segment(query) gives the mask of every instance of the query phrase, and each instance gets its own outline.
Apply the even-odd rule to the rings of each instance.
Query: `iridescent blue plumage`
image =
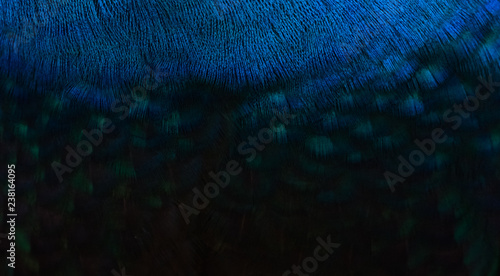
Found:
[[[19,249],[19,275],[108,275],[112,267],[126,266],[130,275],[280,275],[311,252],[318,237],[330,234],[343,245],[317,270],[315,275],[451,275],[456,274],[497,275],[499,270],[500,196],[500,112],[496,106],[500,101],[500,3],[495,0],[407,1],[395,0],[307,1],[297,0],[249,1],[205,0],[185,2],[153,0],[48,1],[0,0],[0,128],[2,163],[16,163],[24,177],[19,181],[20,239],[28,245]],[[202,191],[214,172],[224,171],[233,159],[243,168],[199,214],[191,215],[188,226],[179,204],[193,205],[193,187]],[[446,136],[404,182],[387,183],[386,172],[398,173],[401,158],[408,158],[436,128],[442,128]],[[66,172],[54,168],[54,162],[67,166],[68,147],[75,149],[80,142],[99,138],[85,134],[100,128],[109,119],[113,127],[83,160]],[[477,97],[477,87],[492,93],[473,111],[464,112],[466,97]],[[252,148],[251,137],[258,137],[261,129],[270,127],[274,140]],[[275,116],[281,117],[274,126],[268,126]],[[283,114],[293,114],[287,122]]]

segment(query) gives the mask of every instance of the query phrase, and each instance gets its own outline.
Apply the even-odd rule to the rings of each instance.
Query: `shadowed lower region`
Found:
[[[500,255],[500,120],[498,84],[500,77],[500,4],[495,0],[447,1],[355,0],[187,1],[153,0],[40,1],[0,0],[0,180],[3,184],[0,193],[0,233],[11,233],[2,239],[0,264],[8,275],[102,275],[121,276],[158,275],[203,276],[216,275],[498,275]],[[15,212],[14,232],[8,222]],[[15,166],[15,181],[8,169]],[[15,251],[12,261],[5,257]]]

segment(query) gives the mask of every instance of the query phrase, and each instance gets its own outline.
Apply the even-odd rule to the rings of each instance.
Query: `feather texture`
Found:
[[[190,1],[151,0],[37,1],[0,0],[0,143],[2,164],[17,164],[17,275],[108,275],[124,266],[130,275],[281,275],[314,252],[318,237],[330,236],[342,245],[313,273],[322,275],[498,275],[500,255],[500,173],[500,120],[498,84],[500,77],[500,4],[497,0],[445,1],[356,0]],[[219,194],[187,219],[181,204],[195,209],[195,190],[207,194],[207,185],[224,171],[228,185],[215,185]],[[414,159],[414,170],[403,177],[400,166]],[[387,171],[405,179],[388,186]],[[242,171],[229,175],[231,161]],[[432,153],[426,141],[437,138]],[[0,202],[6,203],[4,190]]]

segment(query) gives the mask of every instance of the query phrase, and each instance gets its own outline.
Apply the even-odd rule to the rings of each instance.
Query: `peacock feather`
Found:
[[[389,0],[288,0],[252,1],[205,0],[187,1],[155,0],[36,1],[0,0],[0,161],[2,221],[9,221],[9,165],[15,164],[15,268],[9,267],[10,259],[1,257],[7,275],[85,276],[90,275],[417,275],[500,275],[500,109],[500,3],[496,0],[445,1]],[[8,252],[11,243],[0,235],[2,252]],[[10,232],[9,224],[3,224],[2,233]]]

